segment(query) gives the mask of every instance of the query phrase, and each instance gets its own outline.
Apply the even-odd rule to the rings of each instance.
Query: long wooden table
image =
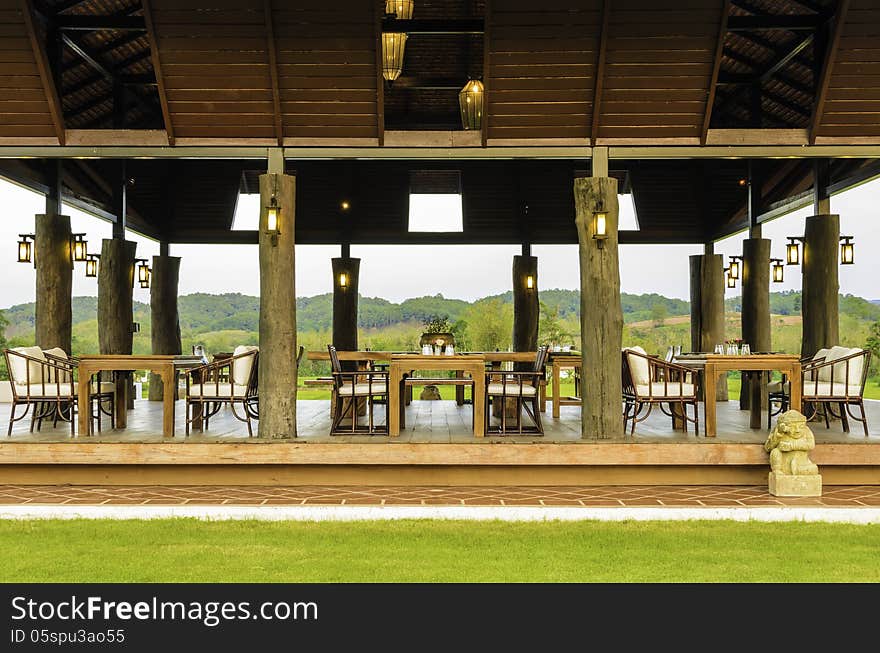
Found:
[[[91,428],[89,394],[89,382],[92,376],[102,371],[127,372],[135,370],[148,370],[160,376],[164,385],[163,402],[163,436],[170,438],[174,436],[176,373],[177,368],[201,364],[197,358],[171,355],[87,355],[79,357],[79,380],[78,391],[79,413],[78,418],[79,434],[91,435]],[[115,423],[117,429],[124,429],[127,424],[127,376],[122,374],[116,374],[115,406]]]
[[[791,385],[790,394],[790,405],[792,409],[801,410],[802,392],[801,363],[797,356],[784,354],[759,354],[734,356],[707,354],[705,358],[704,371],[704,394],[706,419],[705,432],[707,437],[715,437],[717,433],[716,400],[716,388],[718,376],[728,371],[761,372],[778,371],[787,375]],[[751,405],[751,424],[761,424],[762,402],[752,400]]]

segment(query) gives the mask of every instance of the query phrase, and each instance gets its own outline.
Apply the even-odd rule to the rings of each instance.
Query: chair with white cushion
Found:
[[[332,407],[330,435],[363,433],[374,434],[379,433],[388,434],[388,420],[387,411],[384,425],[374,423],[374,404],[381,398],[387,407],[389,376],[388,371],[366,370],[346,371],[342,369],[336,348],[332,345],[328,345],[328,350],[334,384],[331,395]],[[361,425],[358,420],[359,406],[366,402],[368,425]],[[343,427],[341,422],[350,417],[351,425]]]
[[[224,406],[230,406],[234,418],[246,423],[249,437],[253,436],[252,420],[259,418],[257,410],[258,392],[257,386],[259,349],[257,346],[237,346],[233,352],[233,356],[188,370],[186,377],[186,434],[189,435],[191,425],[195,422],[199,422],[204,430],[208,430],[210,418]]]
[[[41,431],[43,420],[51,418],[55,427],[59,420],[71,422],[71,437],[75,434],[78,388],[75,376],[78,365],[77,359],[71,358],[60,348],[54,348],[43,351],[39,346],[5,349],[4,352],[13,398],[7,435],[11,436],[14,423],[24,419],[30,412],[31,418],[30,433],[36,428]],[[115,389],[114,383],[96,383],[90,389],[90,416],[97,422],[97,431],[101,429],[101,404],[113,400]],[[17,408],[25,406],[25,411],[16,417]],[[111,425],[115,426],[111,410]]]
[[[523,434],[527,433],[543,435],[543,428],[540,413],[540,386],[543,378],[548,349],[545,345],[537,349],[535,361],[530,371],[486,371],[486,402],[485,429],[486,433],[514,434]],[[500,402],[500,424],[496,427],[490,426],[490,417],[493,402]],[[507,411],[508,401],[514,405],[515,413],[514,425],[510,426]],[[526,412],[532,422],[532,426],[526,426],[522,418],[522,410]]]
[[[681,420],[686,432],[688,421],[695,425],[695,433],[699,434],[699,414],[697,402],[697,388],[695,384],[688,381],[691,370],[683,366],[648,355],[642,347],[633,347],[622,350],[622,376],[624,407],[624,431],[631,420],[631,434],[634,434],[636,423],[646,420],[655,406],[659,406],[662,412],[676,420]],[[688,416],[687,405],[693,406],[693,417]]]

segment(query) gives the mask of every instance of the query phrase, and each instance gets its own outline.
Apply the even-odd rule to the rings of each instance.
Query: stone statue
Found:
[[[790,410],[780,416],[775,427],[771,432],[764,445],[764,449],[769,452],[771,470],[769,478],[770,493],[779,496],[821,496],[821,479],[817,465],[810,460],[809,453],[815,446],[814,435],[808,426],[805,416],[795,410]]]
[[[426,385],[423,389],[420,395],[420,400],[441,400],[441,397],[439,389],[436,385]]]

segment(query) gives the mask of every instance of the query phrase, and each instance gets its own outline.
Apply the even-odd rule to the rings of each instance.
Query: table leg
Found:
[[[79,378],[78,393],[78,436],[86,436],[91,435],[91,407],[89,394],[91,374],[86,370],[81,370]]]
[[[396,437],[400,435],[401,386],[402,376],[400,366],[393,363],[389,366],[389,378],[387,415],[388,423],[389,436]]]
[[[128,381],[128,373],[123,371],[116,371],[115,376],[116,389],[115,392],[115,407],[116,415],[115,417],[116,429],[121,430],[127,428],[127,403]]]
[[[455,392],[456,404],[460,406],[464,405],[465,397],[465,388],[463,384],[461,385],[455,385]],[[456,370],[456,379],[464,379],[464,372],[461,370]]]
[[[705,412],[705,433],[706,437],[714,437],[717,435],[716,396],[716,386],[718,378],[718,373],[714,364],[707,363],[704,370],[705,382],[704,398]]]
[[[790,409],[802,411],[802,365],[798,362],[791,366],[793,367],[789,370],[790,388]]]
[[[553,407],[552,416],[557,419],[560,418],[560,367],[556,362],[552,366],[552,399]]]
[[[170,372],[166,371],[162,372],[163,386],[163,436],[167,438],[174,438],[175,409],[175,375],[173,369]]]
[[[547,396],[546,387],[546,379],[543,379],[539,384],[539,402],[540,412],[546,413]]]
[[[474,383],[473,388],[473,428],[474,436],[478,438],[484,437],[485,433],[486,406],[485,405],[485,374],[484,367],[481,363],[478,367],[474,367],[471,372]]]
[[[750,428],[754,429],[758,429],[762,428],[762,418],[764,401],[763,398],[767,388],[764,378],[764,373],[759,371],[750,373],[751,378],[749,383],[750,399]]]

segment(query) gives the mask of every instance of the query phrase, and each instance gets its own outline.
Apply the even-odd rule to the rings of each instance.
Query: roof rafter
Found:
[[[266,35],[266,45],[267,49],[269,70],[272,89],[273,107],[275,135],[279,146],[283,145],[283,129],[279,87],[276,45],[272,13],[272,5],[271,0],[264,0],[263,4]]]
[[[831,75],[842,31],[846,18],[849,6],[849,0],[839,0],[837,11],[834,17],[831,39],[824,55],[824,60],[816,94],[815,95],[809,134],[809,144],[815,144],[817,132],[824,113],[824,106]]]
[[[725,0],[722,7],[717,41],[712,72],[709,85],[709,93],[704,111],[704,116],[700,136],[700,144],[705,146],[710,123],[716,94],[718,77],[723,53],[724,42],[727,31],[727,22],[730,6],[730,0]]]
[[[591,127],[590,134],[590,144],[594,145],[598,136],[604,80],[609,24],[611,8],[611,4],[610,0],[604,0],[602,10],[602,20],[599,49],[597,57],[594,89],[592,107]]]
[[[42,86],[49,106],[49,110],[55,132],[60,145],[65,145],[65,128],[62,107],[45,50],[37,35],[34,20],[33,5],[31,0],[21,0],[20,4],[26,29],[38,70]]]
[[[169,144],[174,145],[175,139],[174,130],[168,105],[163,73],[162,72],[160,53],[158,49],[158,43],[152,18],[152,9],[150,0],[142,0],[142,4],[144,16],[143,17],[148,39],[153,67],[158,89],[158,93],[161,110]]]

